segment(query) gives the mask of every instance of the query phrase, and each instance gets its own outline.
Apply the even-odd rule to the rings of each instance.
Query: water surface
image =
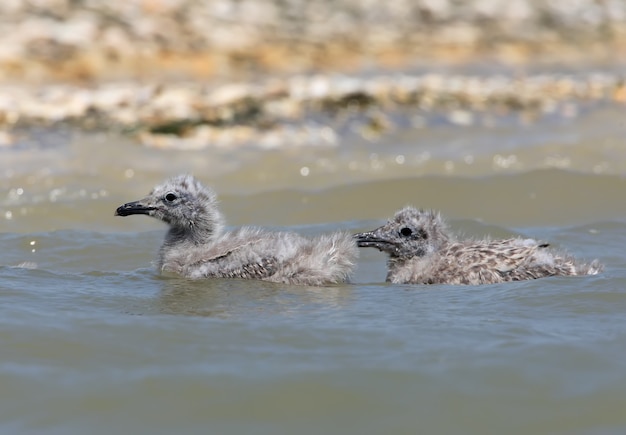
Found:
[[[313,433],[617,434],[626,431],[626,268],[625,126],[621,110],[598,108],[574,120],[546,120],[530,125],[501,123],[496,128],[476,127],[407,128],[374,143],[347,134],[340,148],[260,151],[254,149],[183,152],[151,150],[137,146],[131,139],[108,134],[83,134],[64,129],[26,131],[18,147],[0,150],[0,270],[0,432],[5,433]],[[156,275],[152,264],[165,228],[146,217],[114,218],[113,211],[121,203],[140,198],[165,176],[190,171],[218,190],[230,225],[256,224],[314,235],[340,228],[355,232],[373,228],[405,204],[441,209],[454,231],[469,237],[536,236],[585,259],[600,258],[607,271],[595,277],[565,277],[478,287],[385,285],[385,256],[373,250],[364,250],[351,284],[323,288],[298,287],[252,281],[222,280],[193,281]]]

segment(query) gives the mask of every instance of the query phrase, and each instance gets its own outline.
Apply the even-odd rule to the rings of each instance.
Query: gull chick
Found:
[[[231,278],[254,279],[300,285],[320,286],[346,282],[359,255],[355,240],[349,234],[340,232],[308,238],[292,232],[274,232],[252,227],[242,227],[232,231],[226,231],[223,217],[218,208],[216,194],[190,175],[179,175],[168,180],[153,189],[148,196],[138,201],[127,203],[117,208],[115,216],[126,216],[140,214],[151,216],[168,224],[169,228],[158,255],[157,266],[160,271],[171,272],[190,278]]]
[[[458,284],[475,285],[534,279],[551,276],[564,275],[595,275],[603,269],[597,260],[589,264],[580,263],[570,256],[558,253],[550,249],[548,244],[538,242],[532,239],[514,238],[499,240],[476,240],[454,241],[439,213],[407,207],[398,212],[384,225],[372,231],[360,233],[354,236],[359,247],[373,247],[388,254],[388,272],[386,281],[394,283],[435,284]]]

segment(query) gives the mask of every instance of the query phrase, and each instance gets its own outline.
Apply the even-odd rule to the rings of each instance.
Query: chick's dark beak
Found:
[[[353,236],[356,240],[357,246],[362,247],[374,247],[378,248],[382,244],[387,242],[378,236],[376,231],[368,231],[370,232],[365,232],[354,234]]]
[[[116,209],[114,216],[126,216],[138,214],[145,214],[143,215],[151,214],[149,213],[156,208],[147,206],[140,201],[135,201],[124,204]]]

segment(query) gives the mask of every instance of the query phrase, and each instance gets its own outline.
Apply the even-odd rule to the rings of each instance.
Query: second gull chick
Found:
[[[412,207],[406,207],[398,212],[384,225],[372,231],[360,233],[355,235],[359,247],[373,247],[389,254],[387,281],[394,283],[437,284],[464,284],[475,285],[534,279],[544,277],[560,275],[593,275],[602,271],[602,267],[596,260],[589,264],[580,263],[570,256],[551,250],[548,244],[538,242],[532,239],[514,238],[499,240],[478,240],[454,241],[440,215],[432,211],[419,210]]]

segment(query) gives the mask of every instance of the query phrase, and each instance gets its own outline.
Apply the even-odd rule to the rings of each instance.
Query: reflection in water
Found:
[[[212,279],[190,280],[178,277],[164,276],[156,278],[160,288],[155,302],[159,311],[165,314],[176,314],[225,318],[256,318],[276,315],[290,317],[311,311],[322,310],[335,310],[347,306],[352,298],[352,287],[348,285],[325,287],[292,286],[255,280],[223,279]]]

